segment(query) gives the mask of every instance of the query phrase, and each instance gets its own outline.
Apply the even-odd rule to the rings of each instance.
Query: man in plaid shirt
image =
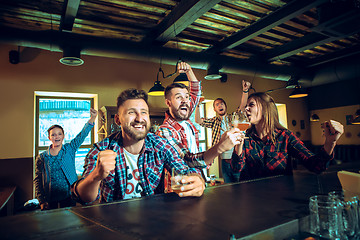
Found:
[[[199,170],[187,166],[176,151],[167,140],[149,132],[150,126],[149,110],[147,102],[147,94],[143,90],[129,89],[120,94],[117,100],[117,104],[118,112],[115,116],[116,123],[121,126],[121,130],[98,143],[90,150],[85,159],[84,172],[82,178],[75,183],[72,187],[73,194],[78,201],[84,203],[91,203],[100,197],[100,202],[108,202],[136,197],[147,196],[155,194],[160,184],[164,169],[173,169],[178,173],[186,175],[182,180],[185,185],[181,187],[180,197],[194,196],[198,197],[202,195],[205,187],[204,181]]]
[[[178,70],[185,73],[190,81],[190,91],[184,84],[174,83],[168,86],[165,90],[165,102],[169,109],[165,114],[165,119],[163,123],[156,132],[156,134],[169,140],[169,142],[173,145],[180,155],[190,167],[205,168],[209,165],[211,165],[215,157],[216,157],[221,153],[231,149],[236,145],[240,143],[241,133],[238,129],[233,129],[225,133],[221,138],[218,143],[205,152],[199,152],[199,146],[198,131],[189,119],[189,118],[199,101],[200,83],[197,79],[189,64],[182,62],[178,65]],[[166,183],[165,186],[169,186]]]
[[[248,94],[251,84],[243,80],[242,83],[242,89],[243,93],[242,95],[240,104],[236,111],[230,114],[227,113],[227,106],[225,101],[221,98],[217,98],[213,103],[214,111],[219,115],[212,118],[200,118],[200,113],[198,106],[195,115],[195,122],[204,127],[212,129],[212,146],[218,143],[223,133],[232,127],[232,117],[240,111],[244,111],[245,106],[247,102]],[[231,167],[231,159],[234,148],[220,154],[218,159],[221,160],[221,166],[222,174],[225,183],[235,182],[239,181],[240,174],[238,172],[234,172]]]

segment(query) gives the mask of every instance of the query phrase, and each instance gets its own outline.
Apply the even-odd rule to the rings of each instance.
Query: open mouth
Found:
[[[180,106],[179,110],[186,113],[188,112],[189,108],[188,106]]]
[[[137,123],[130,125],[135,129],[141,131],[145,130],[146,126],[146,124],[144,123]]]

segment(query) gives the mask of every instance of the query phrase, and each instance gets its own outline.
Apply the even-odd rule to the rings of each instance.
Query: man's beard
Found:
[[[226,113],[226,111],[223,111],[218,113],[220,117],[221,116],[224,116]]]
[[[173,117],[177,120],[188,120],[190,116],[190,106],[186,104],[181,104],[183,105],[180,105],[178,109],[174,109],[176,108],[172,107],[172,112],[174,116]],[[185,107],[187,108],[187,114],[185,114],[187,115],[181,114],[181,108],[182,108]]]
[[[150,126],[148,122],[144,121],[142,122],[134,121],[129,124],[126,125],[122,125],[122,128],[125,133],[132,139],[138,141],[144,139],[145,139],[146,136],[150,129]],[[140,132],[132,128],[133,125],[138,125],[140,124],[146,127],[144,132]]]

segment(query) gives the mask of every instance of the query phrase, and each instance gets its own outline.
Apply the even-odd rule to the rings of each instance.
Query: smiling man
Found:
[[[115,117],[116,123],[121,126],[121,130],[111,135],[100,142],[95,144],[86,157],[85,162],[83,177],[74,184],[72,188],[73,194],[79,202],[84,203],[94,202],[99,197],[101,202],[106,202],[152,195],[159,191],[164,192],[160,183],[164,169],[168,170],[173,169],[178,173],[188,175],[181,180],[185,184],[178,195],[182,197],[193,196],[202,196],[205,186],[199,170],[193,168],[189,168],[179,156],[176,150],[171,146],[167,140],[149,132],[150,126],[149,110],[147,102],[148,95],[143,90],[129,89],[120,94],[117,100],[117,104],[118,112]]]

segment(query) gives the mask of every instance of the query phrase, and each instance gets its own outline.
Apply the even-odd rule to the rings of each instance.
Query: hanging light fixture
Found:
[[[302,90],[300,85],[297,85],[294,90],[289,96],[289,98],[300,98],[308,96],[308,94],[304,91]]]
[[[220,68],[216,65],[210,65],[210,67],[208,69],[207,74],[204,78],[207,80],[213,80],[220,79],[221,77],[220,73],[219,72]]]
[[[268,93],[279,90],[288,89],[301,88],[298,82],[298,79],[300,79],[296,76],[291,76],[291,77],[287,82],[285,87],[276,88],[276,89],[267,90],[266,93]]]
[[[319,116],[317,114],[313,114],[310,119],[310,121],[315,122],[316,122],[320,120]]]
[[[63,57],[58,61],[61,63],[65,65],[72,66],[79,66],[83,64],[85,62],[81,59],[80,55],[81,51],[78,47],[68,46],[64,46],[63,49]]]
[[[164,96],[164,92],[165,88],[162,85],[158,78],[159,78],[159,74],[160,72],[164,73],[163,72],[161,68],[160,66],[158,73],[157,74],[157,80],[155,82],[153,87],[151,87],[148,93],[148,95],[153,96]]]
[[[359,125],[360,123],[360,110],[359,108],[356,112],[356,113],[355,117],[351,123],[357,125]]]
[[[189,86],[189,79],[187,77],[186,73],[181,73],[174,79],[173,83],[181,83],[187,86]]]

